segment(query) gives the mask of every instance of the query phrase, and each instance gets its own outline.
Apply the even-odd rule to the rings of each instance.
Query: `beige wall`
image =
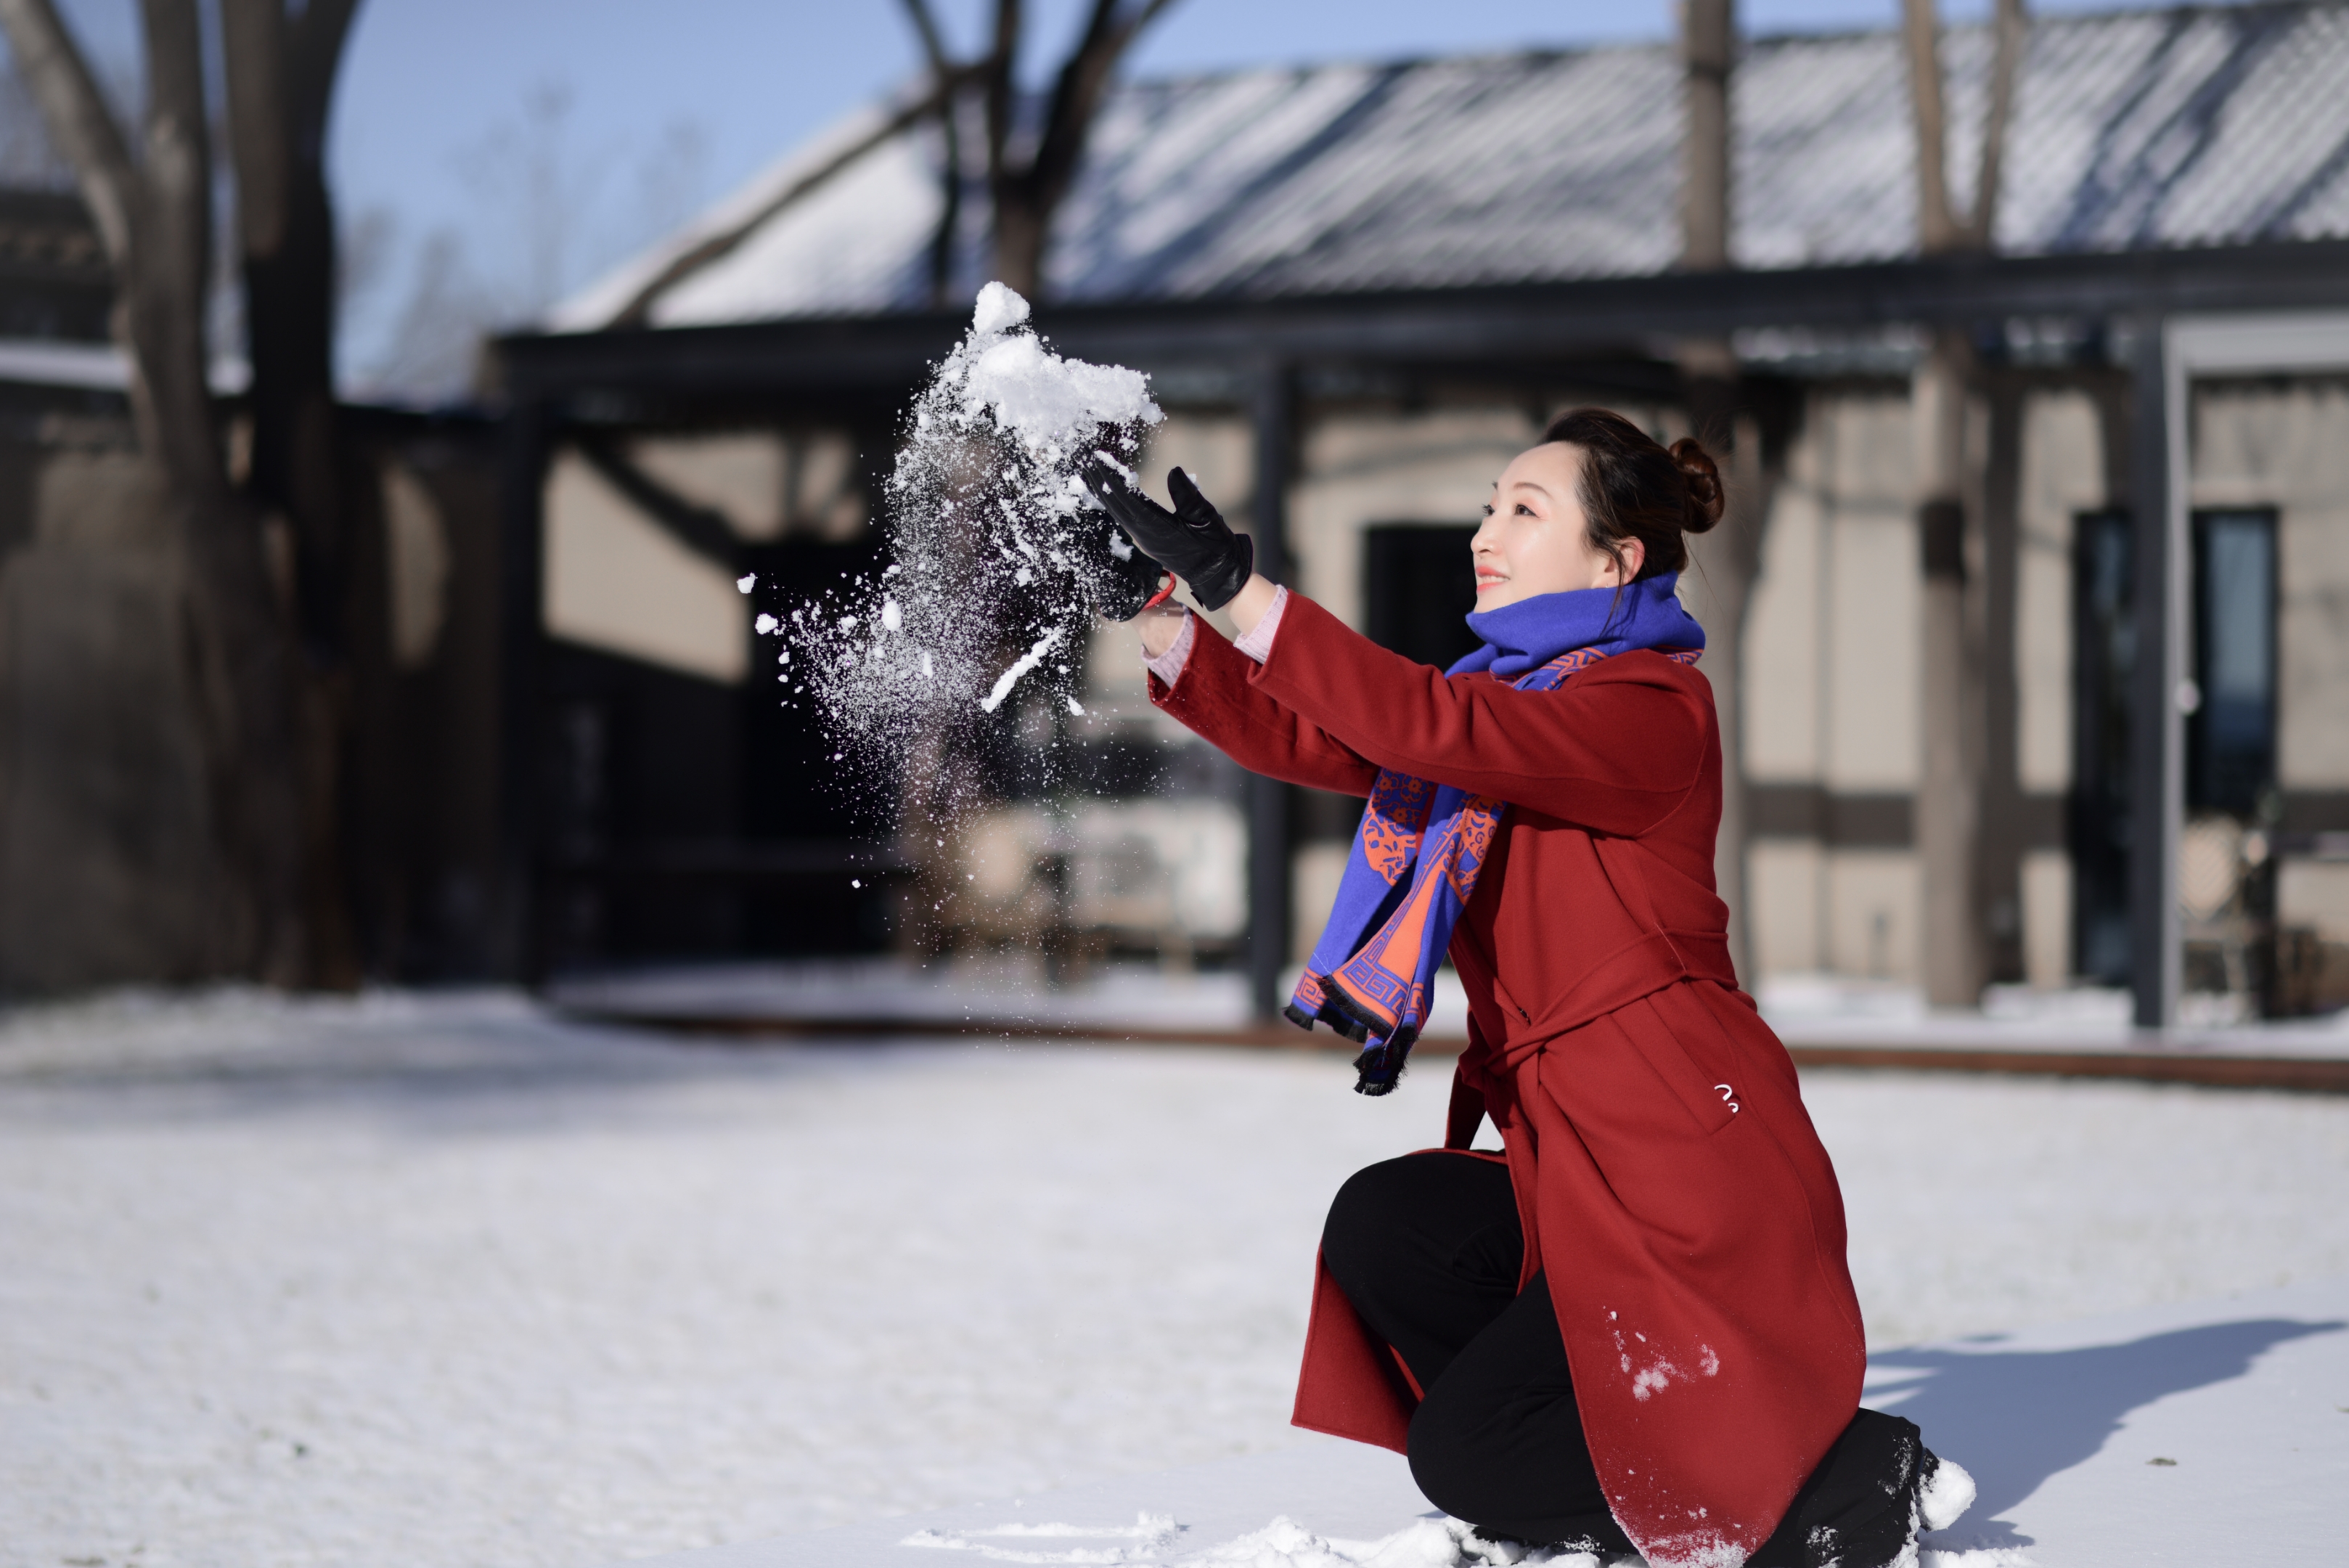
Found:
[[[1911,425],[1904,395],[1826,390],[1813,397],[1774,504],[1746,634],[1746,766],[1756,784],[1815,785],[1839,794],[1900,793],[1912,787],[1918,773],[1919,602]],[[1834,848],[1808,840],[1756,840],[1748,864],[1754,963],[1760,976],[1824,971],[1872,979],[1904,981],[1913,978],[1918,917],[1915,858],[1909,850]]]
[[[1761,578],[1749,616],[1746,761],[1752,777],[1762,782],[1817,784],[1840,792],[1899,791],[1913,786],[1920,757],[1917,724],[1919,583],[1909,413],[1904,397],[1825,393],[1815,397],[1773,506]]]
[[[738,683],[746,676],[749,649],[749,606],[728,570],[688,546],[607,481],[575,451],[564,451],[549,464],[543,493],[545,562],[542,607],[545,628],[557,637],[722,683]],[[854,538],[866,525],[867,511],[852,439],[841,430],[758,430],[641,435],[627,441],[627,456],[647,476],[688,501],[720,514],[738,537],[756,544],[795,534],[837,542]],[[388,493],[396,545],[422,539],[395,483]],[[395,560],[395,581],[406,566]]]
[[[2349,789],[2349,386],[2337,380],[2203,386],[2194,398],[2192,501],[2196,506],[2271,505],[2278,507],[2280,592],[2279,775],[2285,789]]]
[[[746,674],[750,635],[748,603],[728,571],[686,545],[642,512],[577,453],[565,451],[550,464],[544,486],[544,560],[542,613],[549,634],[715,681],[738,684]]]
[[[2101,422],[2094,400],[2083,392],[2066,390],[2029,396],[2025,400],[2020,490],[2015,662],[2018,690],[2017,760],[2020,786],[2030,793],[2061,793],[2073,784],[2073,555],[2076,515],[2106,505]]]
[[[1523,409],[1469,407],[1413,413],[1368,412],[1333,414],[1310,422],[1304,439],[1300,475],[1289,497],[1290,545],[1301,590],[1354,627],[1362,625],[1362,530],[1374,523],[1475,523],[1499,472],[1540,433]]]

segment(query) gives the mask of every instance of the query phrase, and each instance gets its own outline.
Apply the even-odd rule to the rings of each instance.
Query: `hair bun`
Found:
[[[1671,444],[1669,452],[1687,484],[1689,498],[1688,517],[1682,527],[1686,533],[1702,534],[1711,529],[1722,518],[1725,503],[1725,494],[1717,465],[1698,441],[1692,438],[1683,438]]]

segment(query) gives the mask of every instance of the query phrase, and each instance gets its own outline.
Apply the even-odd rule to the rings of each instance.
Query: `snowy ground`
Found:
[[[1383,1102],[1348,1094],[1342,1057],[959,1044],[741,1051],[658,1044],[553,1023],[503,996],[298,1004],[233,996],[168,1004],[125,1000],[16,1016],[0,1042],[0,1564],[580,1564],[1061,1486],[1299,1442],[1285,1420],[1319,1208],[1346,1171],[1436,1137],[1444,1077],[1439,1060]],[[1847,1185],[1860,1290],[1878,1344],[2005,1328],[2349,1272],[2349,1101],[2119,1085],[1816,1074],[1806,1090]]]

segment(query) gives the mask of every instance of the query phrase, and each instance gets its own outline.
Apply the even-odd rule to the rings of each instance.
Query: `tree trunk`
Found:
[[[1728,907],[1731,959],[1743,978],[1753,979],[1748,888],[1748,787],[1743,745],[1744,695],[1742,628],[1759,568],[1769,500],[1756,422],[1743,412],[1744,400],[1733,349],[1725,339],[1684,340],[1677,351],[1692,430],[1722,466],[1728,504],[1714,530],[1692,541],[1696,573],[1691,595],[1708,638],[1703,667],[1713,687],[1723,746],[1723,809],[1716,838],[1716,889]],[[1729,95],[1735,35],[1734,0],[1684,0],[1682,11],[1684,111],[1682,267],[1690,270],[1719,270],[1730,265],[1733,153]]]
[[[1910,88],[1915,157],[1914,171],[1920,248],[1930,254],[1953,249],[1962,234],[1952,216],[1947,184],[1944,96],[1938,51],[1939,33],[1936,0],[1903,0],[1904,41]]]
[[[1978,1007],[1987,974],[1978,871],[1984,722],[1981,644],[1969,557],[1975,553],[1968,524],[1966,431],[1970,357],[1963,337],[1946,331],[1938,335],[1912,379],[1922,589],[1920,723],[1922,744],[1914,822],[1923,894],[1921,955],[1926,1001],[1934,1007]]]
[[[1014,76],[1022,24],[1021,0],[998,0],[992,52],[985,64],[989,190],[993,209],[995,276],[1031,299],[1040,294],[1042,264],[1052,222],[1080,167],[1092,123],[1120,58],[1139,34],[1170,1],[1141,0],[1129,10],[1118,0],[1094,0],[1081,40],[1061,63],[1034,148],[1023,165],[1015,166],[1007,157],[1018,94]]]
[[[1923,891],[1920,950],[1927,1001],[1936,1007],[1977,1007],[1988,979],[1991,947],[1980,855],[1987,791],[1987,677],[1980,523],[1986,490],[1985,452],[1966,440],[1967,405],[1974,368],[1964,334],[1946,328],[1938,333],[1912,379],[1922,576],[1920,774],[1913,816]],[[1996,0],[1995,46],[1973,209],[1963,220],[1953,211],[1947,176],[1946,119],[1935,0],[1902,0],[1912,111],[1920,248],[1927,254],[1988,248],[1994,230],[2004,139],[2025,37],[2022,0]]]
[[[347,725],[348,583],[333,365],[337,265],[334,214],[324,166],[326,114],[354,0],[314,0],[292,19],[280,0],[222,0],[221,14],[244,289],[253,441],[248,494],[264,514],[285,520],[294,544],[293,617],[297,644],[290,667],[301,767],[304,906],[312,982],[353,985],[358,977],[341,867],[342,764]]]
[[[1688,270],[1716,270],[1729,265],[1732,147],[1728,89],[1734,39],[1734,0],[1682,0],[1682,52],[1684,73],[1684,115],[1682,267]]]
[[[1040,270],[1049,219],[1016,188],[998,191],[994,214],[994,278],[1031,300],[1040,296]]]
[[[291,642],[264,559],[258,521],[230,487],[207,380],[206,315],[212,188],[200,12],[194,0],[140,0],[147,97],[135,160],[51,0],[0,0],[0,17],[49,127],[71,162],[104,240],[117,280],[116,332],[133,363],[129,402],[143,460],[153,469],[165,533],[187,562],[190,680],[204,763],[205,802],[229,882],[215,930],[196,940],[205,969],[219,964],[281,984],[303,979],[301,799]],[[18,766],[72,766],[75,759],[26,758]]]
[[[1744,739],[1747,683],[1744,662],[1744,627],[1760,567],[1774,485],[1757,421],[1748,415],[1733,418],[1733,444],[1718,454],[1728,500],[1722,519],[1711,532],[1692,538],[1692,607],[1706,632],[1706,649],[1700,665],[1714,691],[1723,756],[1723,798],[1715,856],[1716,891],[1728,906],[1730,954],[1742,980],[1752,984],[1754,960],[1748,867],[1750,845],[1749,783],[1744,763]]]

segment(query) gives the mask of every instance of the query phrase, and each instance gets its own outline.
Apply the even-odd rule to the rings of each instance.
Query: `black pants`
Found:
[[[1611,1515],[1588,1451],[1546,1276],[1516,1290],[1525,1246],[1507,1170],[1497,1162],[1444,1153],[1420,1153],[1370,1167],[1347,1180],[1332,1204],[1322,1240],[1324,1262],[1366,1325],[1398,1353],[1424,1395],[1408,1430],[1408,1459],[1422,1492],[1447,1513],[1496,1533],[1535,1542],[1582,1542],[1603,1552],[1632,1549]],[[1901,1418],[1862,1410],[1801,1490],[1778,1531],[1749,1561],[1750,1568],[1781,1568],[1840,1555],[1848,1568],[1887,1560],[1907,1536],[1906,1484],[1919,1459],[1915,1427]],[[1891,1547],[1880,1560],[1872,1549],[1889,1531]]]

